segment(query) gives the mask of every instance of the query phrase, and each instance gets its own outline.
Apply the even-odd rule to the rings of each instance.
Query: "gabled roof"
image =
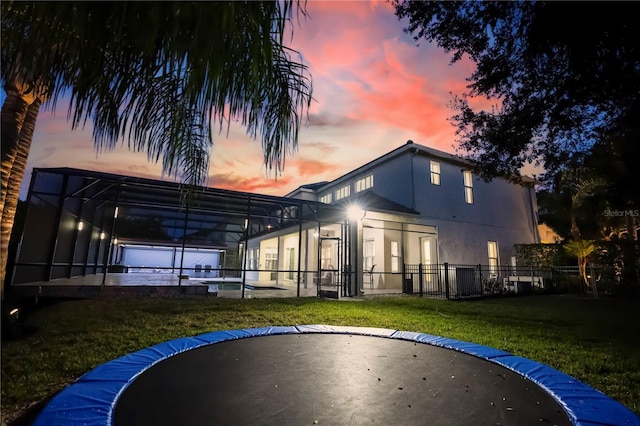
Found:
[[[327,188],[351,179],[355,176],[363,173],[391,159],[409,152],[416,153],[421,153],[432,157],[459,164],[463,166],[469,167],[473,164],[470,161],[454,155],[415,143],[410,140],[407,143],[369,162],[355,169],[317,189],[319,192]]]
[[[401,213],[419,215],[420,213],[412,208],[402,205],[379,195],[371,190],[360,192],[346,198],[332,204],[335,206],[344,206],[350,204],[356,204],[360,206],[365,210],[368,210],[382,212]]]
[[[326,184],[330,183],[327,181],[324,181],[316,183],[302,185],[298,188],[302,188],[314,190],[326,185]]]
[[[326,181],[325,181],[314,183],[302,185],[285,195],[285,197],[292,197],[296,194],[302,192],[308,192],[315,193],[316,190],[328,184],[330,182]]]

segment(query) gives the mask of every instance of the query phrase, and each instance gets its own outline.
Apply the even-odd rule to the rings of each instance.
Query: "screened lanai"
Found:
[[[108,284],[112,275],[124,274],[143,283],[143,275],[158,275],[158,282],[176,286],[191,285],[195,282],[247,282],[243,270],[247,269],[246,241],[256,236],[287,229],[318,228],[330,223],[344,225],[344,209],[316,202],[208,188],[197,188],[189,202],[185,203],[186,189],[177,183],[66,168],[34,169],[27,200],[26,220],[16,258],[12,281],[15,286],[33,284],[54,284],[73,277],[100,276],[102,285]],[[295,286],[308,282],[301,271],[302,263],[297,261],[295,273],[298,278]],[[319,272],[311,268],[303,273],[314,274]],[[272,262],[269,267],[279,268]]]
[[[184,293],[239,291],[242,298],[248,290],[266,296],[315,296],[338,297],[359,295],[364,291],[401,292],[404,262],[420,263],[424,257],[437,260],[436,229],[421,222],[415,210],[394,203],[370,191],[356,194],[334,205],[294,198],[280,197],[203,187],[195,189],[188,200],[186,188],[177,183],[67,168],[40,168],[33,171],[27,202],[25,223],[17,253],[11,281],[14,289],[21,289],[24,293],[42,295],[71,286],[98,288],[102,291],[115,287],[178,288]],[[433,252],[424,252],[424,247],[432,247]]]

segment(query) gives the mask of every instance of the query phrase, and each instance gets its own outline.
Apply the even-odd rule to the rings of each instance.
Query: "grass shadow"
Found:
[[[33,425],[36,420],[41,412],[57,393],[56,393],[33,404],[30,407],[21,412],[20,416],[8,422],[6,426],[29,426]]]

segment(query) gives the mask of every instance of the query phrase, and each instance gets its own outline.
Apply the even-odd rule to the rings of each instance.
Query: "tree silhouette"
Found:
[[[424,1],[394,0],[396,16],[409,19],[405,31],[416,39],[434,42],[452,55],[452,62],[468,57],[475,62],[476,68],[469,78],[468,92],[458,95],[453,101],[455,112],[451,120],[457,125],[460,147],[479,161],[479,172],[490,178],[499,175],[517,175],[524,164],[529,161],[542,163],[551,179],[556,173],[580,163],[586,153],[596,144],[615,137],[616,143],[610,145],[611,155],[620,161],[618,175],[640,181],[640,175],[635,158],[624,153],[637,153],[638,127],[640,120],[640,39],[637,35],[637,17],[640,13],[640,3],[636,2],[454,1]],[[486,97],[494,101],[494,107],[487,109],[473,108],[472,97]]]

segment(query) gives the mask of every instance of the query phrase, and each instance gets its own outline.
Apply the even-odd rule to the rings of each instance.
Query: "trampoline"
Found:
[[[426,334],[386,329],[317,325],[219,331],[173,340],[135,352],[97,367],[55,396],[37,417],[35,425],[342,425],[542,425],[640,425],[640,418],[626,407],[583,383],[548,366],[493,348]]]

